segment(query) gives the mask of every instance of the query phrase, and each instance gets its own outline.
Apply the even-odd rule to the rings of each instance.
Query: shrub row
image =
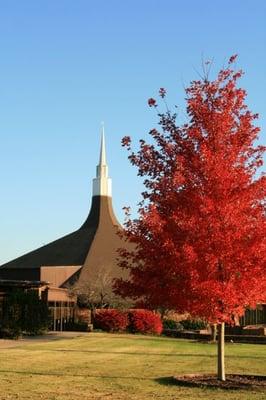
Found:
[[[185,329],[186,330],[197,330],[204,329],[207,327],[207,323],[204,321],[199,319],[195,320],[191,319],[183,320],[179,322],[177,322],[174,320],[169,319],[165,319],[163,322],[163,328],[167,330],[171,329],[174,330],[180,331]]]
[[[159,315],[151,311],[147,310],[137,309],[133,310],[123,311],[112,309],[103,309],[99,310],[95,313],[93,322],[96,329],[100,329],[109,332],[120,332],[127,331],[133,333],[139,333],[160,334],[162,331],[162,323]]]

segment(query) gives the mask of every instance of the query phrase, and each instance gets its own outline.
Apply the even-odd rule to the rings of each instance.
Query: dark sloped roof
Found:
[[[2,265],[0,268],[0,278],[2,268],[6,269],[31,268],[38,268],[41,266],[57,266],[61,265],[65,266],[72,265],[83,265],[86,258],[99,223],[101,203],[107,201],[101,196],[94,196],[92,199],[92,206],[89,215],[87,219],[80,229],[48,244],[26,254]]]

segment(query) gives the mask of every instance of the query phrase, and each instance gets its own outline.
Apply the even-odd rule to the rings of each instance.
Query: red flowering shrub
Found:
[[[161,333],[163,328],[162,326],[162,322],[160,316],[151,311],[142,309],[138,309],[134,310],[130,310],[128,314],[129,324],[128,329],[133,333],[137,332],[142,333],[160,334]]]
[[[96,329],[100,329],[104,331],[111,332],[115,332],[128,330],[132,333],[141,333],[160,334],[163,328],[160,316],[156,314],[151,311],[143,309],[134,309],[123,312],[115,309],[102,309],[95,312],[93,324]]]
[[[128,319],[127,314],[121,311],[113,309],[101,309],[96,312],[94,318],[94,326],[96,329],[100,329],[109,332],[125,331],[127,327],[128,323]]]

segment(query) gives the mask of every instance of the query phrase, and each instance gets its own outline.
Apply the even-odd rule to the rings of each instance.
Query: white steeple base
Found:
[[[112,183],[110,178],[103,177],[105,178],[97,178],[93,179],[93,196],[107,196],[112,197]]]

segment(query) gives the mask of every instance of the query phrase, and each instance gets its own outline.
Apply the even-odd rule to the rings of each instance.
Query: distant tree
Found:
[[[246,306],[255,307],[257,303],[265,299],[266,288],[265,259],[265,176],[259,174],[258,169],[262,164],[262,157],[265,147],[255,144],[260,130],[254,123],[258,116],[249,111],[245,103],[246,92],[237,86],[237,81],[242,75],[242,71],[235,72],[231,66],[237,56],[232,56],[226,68],[221,70],[215,80],[209,80],[209,66],[205,64],[206,71],[201,79],[192,82],[186,90],[186,95],[188,122],[178,127],[175,115],[168,110],[164,113],[158,112],[157,100],[149,99],[148,104],[157,110],[161,130],[153,129],[149,132],[155,143],[149,144],[140,139],[140,148],[136,154],[132,149],[130,136],[124,137],[122,143],[130,152],[129,159],[138,169],[138,175],[145,177],[145,189],[137,220],[131,220],[129,211],[126,224],[125,239],[135,245],[134,251],[121,250],[121,267],[129,270],[129,279],[116,281],[116,293],[133,299],[141,305],[152,309],[163,308],[186,312],[197,318],[202,318],[218,325],[218,378],[225,381],[224,362],[224,323],[234,324],[234,318],[243,315]],[[161,88],[159,94],[165,100],[165,89]]]
[[[77,282],[69,288],[70,294],[76,295],[78,300],[78,304],[82,307],[86,307],[92,310],[104,308],[125,308],[129,306],[132,302],[127,301],[120,296],[115,294],[112,288],[113,282],[113,276],[106,272],[102,272],[100,271],[95,279],[93,279],[90,281]]]

